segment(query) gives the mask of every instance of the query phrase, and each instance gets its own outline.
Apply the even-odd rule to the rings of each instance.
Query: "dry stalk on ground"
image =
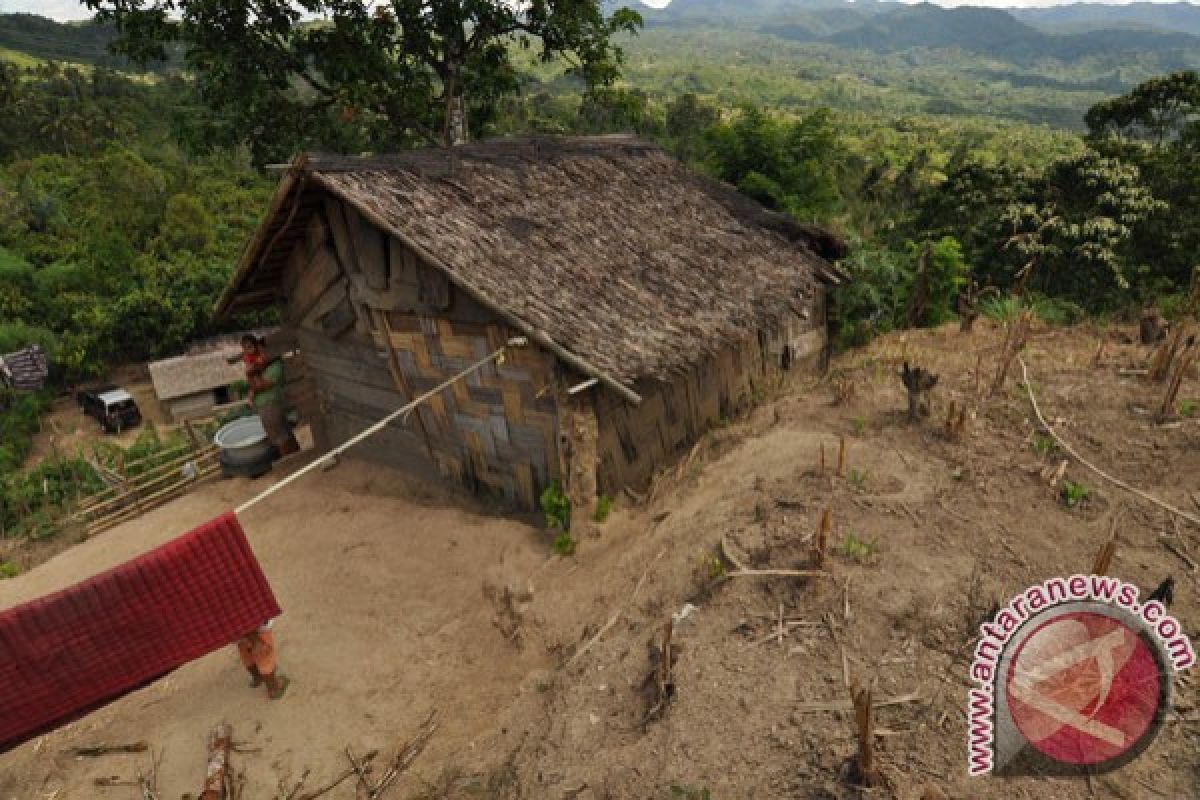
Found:
[[[852,377],[848,374],[843,372],[832,376],[830,380],[830,384],[833,394],[833,405],[839,406],[848,404],[853,401],[857,394],[856,385]]]
[[[831,508],[826,507],[821,516],[814,536],[813,553],[813,563],[818,569],[823,568],[828,548],[828,541],[832,526],[832,517]]]
[[[1171,368],[1180,352],[1187,346],[1184,342],[1191,342],[1194,338],[1191,334],[1189,325],[1181,324],[1173,329],[1168,337],[1153,353],[1149,367],[1148,376],[1149,380],[1156,382],[1164,381],[1171,373]]]
[[[643,726],[662,714],[675,693],[675,684],[673,676],[673,669],[678,655],[672,643],[674,620],[670,617],[664,626],[659,647],[651,652],[652,670],[645,683],[652,688],[652,703],[643,720]]]
[[[226,723],[218,726],[210,732],[207,743],[208,756],[205,779],[199,800],[225,800],[228,796],[228,783],[229,757],[232,741],[232,727]]]
[[[839,436],[839,447],[837,469],[837,473],[838,477],[845,477],[846,459],[846,442],[844,436]]]
[[[1108,575],[1116,550],[1117,541],[1115,534],[1111,538],[1104,543],[1098,552],[1094,560],[1091,574],[1098,575]]]
[[[858,753],[852,768],[851,778],[857,785],[867,788],[875,787],[881,782],[874,758],[874,727],[873,723],[872,692],[870,688],[863,688],[856,682],[851,685],[849,690],[854,712],[855,728],[859,743]]]
[[[1156,418],[1159,423],[1164,422],[1175,416],[1176,410],[1176,400],[1183,381],[1192,368],[1200,352],[1194,336],[1189,336],[1183,348],[1175,357],[1173,367],[1169,370],[1170,376],[1165,389]]]
[[[947,438],[956,441],[960,440],[964,436],[968,414],[968,408],[965,402],[960,406],[953,399],[950,404],[944,426],[944,433]]]
[[[1007,326],[1007,330],[999,358],[997,369],[989,394],[993,397],[1003,386],[1012,363],[1024,348],[1028,341],[1032,324],[1033,314],[1032,310],[1026,310]]]

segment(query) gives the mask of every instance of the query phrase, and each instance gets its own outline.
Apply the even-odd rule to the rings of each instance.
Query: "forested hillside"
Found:
[[[788,0],[760,0],[742,5],[708,0],[680,0],[635,36],[631,16],[612,26],[612,41],[624,51],[623,64],[595,49],[590,82],[561,58],[507,43],[486,53],[500,66],[472,66],[466,118],[471,135],[632,132],[657,140],[696,168],[723,179],[769,207],[833,227],[851,242],[854,283],[838,297],[838,341],[847,346],[894,327],[937,323],[953,316],[963,292],[972,285],[1004,315],[1029,304],[1056,321],[1158,301],[1173,314],[1185,309],[1200,246],[1200,77],[1174,66],[1194,64],[1200,50],[1190,47],[1120,51],[1104,31],[1065,38],[1090,44],[1071,54],[1048,55],[1045,42],[1063,42],[999,12],[869,3],[796,5]],[[261,167],[303,148],[357,153],[417,146],[445,122],[448,105],[413,103],[421,89],[405,71],[379,80],[395,64],[328,35],[329,28],[305,22],[289,33],[328,64],[320,76],[298,76],[283,58],[270,78],[256,83],[234,71],[182,71],[168,63],[150,64],[157,72],[116,71],[96,48],[112,39],[111,29],[0,15],[0,32],[20,33],[0,55],[0,353],[37,341],[50,351],[56,386],[103,374],[114,366],[175,353],[189,340],[214,332],[207,314],[265,204],[273,180]],[[20,463],[32,414],[0,416],[6,433],[0,468]],[[820,19],[825,41],[806,41],[782,28],[785,16],[808,30]],[[1142,32],[1125,41],[1191,42],[1186,35]],[[219,36],[206,43],[208,64],[219,63],[226,43]]]

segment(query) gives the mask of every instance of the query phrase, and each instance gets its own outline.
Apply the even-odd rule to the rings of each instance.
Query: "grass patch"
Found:
[[[1055,451],[1056,443],[1053,437],[1044,433],[1036,433],[1031,442],[1031,446],[1033,450],[1038,456],[1043,458]]]
[[[594,521],[598,523],[602,523],[606,521],[610,515],[613,507],[613,502],[612,498],[602,493],[598,498],[595,510],[593,516]]]
[[[1177,411],[1180,416],[1186,418],[1190,418],[1195,415],[1197,408],[1197,402],[1192,399],[1184,399],[1178,402]]]
[[[874,559],[878,551],[877,541],[860,539],[852,533],[848,533],[842,543],[840,548],[843,555],[849,559],[858,563],[866,563]]]
[[[712,796],[711,791],[707,788],[696,788],[684,785],[672,784],[671,789],[671,797],[683,800],[712,800]]]
[[[847,478],[849,482],[855,489],[860,491],[864,490],[867,481],[869,477],[869,470],[865,469],[851,468],[848,473]]]
[[[1090,494],[1090,489],[1084,484],[1068,480],[1064,480],[1060,490],[1060,496],[1063,502],[1069,509],[1078,506],[1086,500]]]
[[[0,579],[6,579],[15,577],[20,574],[20,569],[17,564],[5,561],[0,563]]]

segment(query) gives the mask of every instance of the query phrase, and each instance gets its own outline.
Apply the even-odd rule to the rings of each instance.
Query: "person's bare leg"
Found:
[[[268,675],[264,675],[263,679],[266,686],[268,697],[273,700],[278,699],[283,696],[290,682],[289,678],[276,672]]]
[[[252,665],[247,667],[247,670],[251,676],[251,680],[250,684],[251,688],[256,688],[264,683],[264,677],[260,672],[257,666]]]

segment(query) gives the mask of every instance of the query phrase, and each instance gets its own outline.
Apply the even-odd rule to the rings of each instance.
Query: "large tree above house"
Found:
[[[206,100],[226,117],[228,130],[250,142],[258,159],[280,158],[301,145],[351,150],[397,148],[416,143],[448,144],[487,123],[498,99],[519,89],[512,57],[514,46],[534,50],[545,62],[561,58],[590,86],[609,85],[617,76],[622,53],[610,40],[616,32],[636,32],[642,23],[639,14],[624,8],[606,16],[598,0],[211,0],[83,0],[88,7],[118,28],[114,49],[139,61],[155,61],[180,46]]]

